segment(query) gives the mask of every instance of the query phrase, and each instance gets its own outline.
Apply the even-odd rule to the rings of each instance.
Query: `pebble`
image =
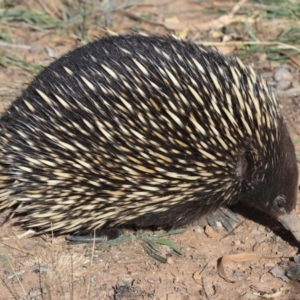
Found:
[[[276,85],[276,89],[282,91],[282,90],[286,90],[291,86],[291,82],[287,80],[283,80],[279,81]]]
[[[199,235],[204,234],[204,228],[200,227],[198,227],[194,229],[194,232]]]
[[[251,231],[253,235],[260,235],[261,233],[262,232],[256,229],[254,229]]]
[[[218,228],[222,228],[223,226],[221,222],[217,221],[216,220],[216,225]]]
[[[248,292],[249,293],[245,293],[242,297],[244,299],[256,299],[259,297],[257,296],[252,293]]]
[[[174,264],[174,260],[170,257],[167,258],[167,263],[170,264]]]
[[[24,244],[23,248],[27,250],[31,250],[35,248],[35,246],[39,243],[35,240],[33,239],[28,242],[29,243]]]
[[[274,74],[274,78],[277,83],[276,85],[276,89],[279,90],[284,90],[288,89],[291,85],[291,80],[292,82],[293,76],[292,74],[287,68],[281,67],[279,69],[278,68]]]
[[[277,97],[296,97],[300,95],[300,87],[295,87],[293,88],[292,88],[286,91],[279,91],[276,93]]]

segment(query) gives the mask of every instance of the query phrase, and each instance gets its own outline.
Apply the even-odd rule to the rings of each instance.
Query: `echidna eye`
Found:
[[[284,197],[282,196],[277,196],[274,200],[274,207],[276,210],[284,212],[285,210],[286,201]]]

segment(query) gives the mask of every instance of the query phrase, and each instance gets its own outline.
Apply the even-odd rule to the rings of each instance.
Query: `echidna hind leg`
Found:
[[[68,242],[71,244],[93,243],[100,243],[105,242],[108,240],[116,239],[118,237],[123,234],[123,232],[121,228],[107,228],[103,229],[99,229],[92,232],[88,232],[80,230],[71,235],[67,237]]]

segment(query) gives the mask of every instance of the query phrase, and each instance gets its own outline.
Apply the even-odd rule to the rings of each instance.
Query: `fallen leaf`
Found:
[[[217,267],[219,276],[226,280],[227,282],[234,283],[236,282],[236,280],[232,280],[227,277],[224,267],[225,265],[231,262],[238,262],[255,261],[265,259],[270,259],[279,258],[283,256],[267,256],[259,255],[255,253],[242,253],[240,254],[226,255],[221,258],[219,262]]]

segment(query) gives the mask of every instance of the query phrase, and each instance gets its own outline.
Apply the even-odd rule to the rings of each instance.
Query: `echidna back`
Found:
[[[16,212],[26,215],[22,221],[28,227],[37,227],[45,231],[57,230],[68,232],[84,227],[89,230],[96,228],[131,223],[137,220],[139,224],[178,225],[188,222],[197,216],[222,205],[237,201],[247,168],[255,162],[256,154],[260,156],[256,167],[263,169],[266,163],[275,164],[274,156],[270,155],[278,138],[278,124],[281,120],[275,100],[265,85],[252,69],[244,65],[237,59],[226,59],[216,51],[205,47],[196,47],[193,43],[180,41],[170,37],[145,37],[137,35],[111,37],[97,41],[65,55],[42,72],[2,118],[0,140],[2,150],[0,156],[1,177],[0,182],[0,208],[17,205]],[[243,166],[244,153],[250,146],[253,157]],[[154,212],[159,218],[153,218]]]

